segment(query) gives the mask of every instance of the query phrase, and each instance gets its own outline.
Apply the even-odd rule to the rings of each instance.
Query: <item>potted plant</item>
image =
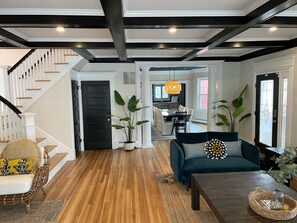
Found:
[[[268,174],[272,176],[278,183],[288,183],[288,180],[292,178],[297,176],[297,165],[295,162],[297,158],[297,152],[296,148],[291,148],[293,147],[289,148],[285,148],[284,152],[279,156],[280,157],[275,158],[275,163],[278,165],[279,169],[280,170],[272,170],[272,167],[269,171],[268,169]]]
[[[113,128],[123,131],[127,140],[124,143],[124,149],[127,150],[133,150],[135,146],[135,141],[132,140],[133,132],[134,131],[136,126],[139,125],[149,122],[148,120],[144,120],[136,122],[136,112],[140,111],[140,110],[148,107],[149,106],[143,107],[137,107],[137,106],[141,99],[137,99],[135,95],[132,96],[129,100],[126,107],[125,106],[126,104],[119,92],[115,90],[114,93],[115,102],[122,107],[123,112],[125,116],[121,116],[111,115],[114,117],[118,118],[118,120],[123,124],[116,124],[112,125]]]
[[[240,117],[240,116],[244,111],[243,96],[246,90],[248,85],[246,85],[237,98],[234,99],[231,104],[232,105],[231,107],[227,100],[221,100],[214,102],[214,106],[213,109],[221,108],[227,110],[228,115],[226,115],[222,113],[216,113],[213,117],[218,117],[219,121],[215,123],[218,126],[225,126],[227,127],[229,132],[234,132],[241,121],[251,116],[251,113],[248,113]]]

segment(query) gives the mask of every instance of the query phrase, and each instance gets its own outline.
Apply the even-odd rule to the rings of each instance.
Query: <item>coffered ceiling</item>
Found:
[[[22,1],[16,0],[1,0],[0,17],[0,48],[71,48],[85,57],[91,62],[119,62],[152,61],[212,60],[241,61],[279,51],[297,46],[297,0],[225,0],[221,1],[213,0],[114,0],[53,0],[49,1],[31,0]],[[59,26],[61,31],[56,31]]]

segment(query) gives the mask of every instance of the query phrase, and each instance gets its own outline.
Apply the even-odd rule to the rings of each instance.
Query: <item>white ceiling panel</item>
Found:
[[[65,28],[65,32],[57,32],[56,29],[52,28],[18,28],[14,29],[5,29],[16,34],[28,40],[33,41],[72,41],[91,42],[95,41],[104,42],[112,42],[112,38],[108,29],[77,29]]]
[[[97,58],[117,58],[118,56],[117,52],[115,52],[117,51],[112,49],[110,50],[104,50],[92,49],[88,49],[89,52]]]
[[[297,5],[294,6],[288,9],[283,12],[278,14],[277,16],[292,16],[297,17]]]
[[[168,29],[128,29],[130,30],[125,30],[127,43],[128,42],[204,42],[221,31],[220,29],[179,29],[174,33],[170,33]]]
[[[270,32],[268,28],[252,28],[242,33],[227,41],[235,41],[233,42],[240,41],[260,41],[285,40],[289,40],[297,37],[297,28],[280,28],[273,32]]]
[[[244,15],[250,11],[256,8],[266,2],[268,0],[239,0],[241,1],[227,0],[222,1],[214,0],[183,0],[185,1],[177,0],[138,0],[124,0],[123,3],[125,14],[125,16],[145,16],[149,15],[154,16],[167,16],[171,13],[175,13],[175,15],[183,15],[202,16],[211,15],[215,16],[228,15]]]
[[[237,48],[239,49],[212,49],[198,56],[198,57],[219,56],[240,56],[259,50],[261,50],[261,48],[257,49]]]
[[[187,50],[136,50],[128,49],[127,52],[128,56],[131,57],[180,57],[184,55],[189,52],[191,51]]]

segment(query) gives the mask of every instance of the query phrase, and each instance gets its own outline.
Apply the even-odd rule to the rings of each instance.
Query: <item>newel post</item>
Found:
[[[35,124],[35,113],[22,113],[21,115],[20,113],[21,119],[21,128],[22,138],[27,139],[29,139],[35,142],[36,142]]]

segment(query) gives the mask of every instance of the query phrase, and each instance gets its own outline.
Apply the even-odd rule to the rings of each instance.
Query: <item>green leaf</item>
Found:
[[[236,118],[244,111],[244,106],[242,103],[241,105],[237,107],[235,111],[234,111],[232,115],[235,119]]]
[[[225,125],[229,127],[231,125],[227,117],[226,116],[226,115],[221,114],[217,113],[216,116],[221,119],[221,120]]]
[[[251,116],[251,113],[246,113],[248,114],[243,115],[238,122],[239,123],[243,120]]]
[[[142,120],[144,121],[139,121],[135,124],[137,125],[141,125],[150,121],[146,120]]]
[[[114,127],[116,129],[122,129],[126,127],[119,125],[112,125],[112,127]]]
[[[247,83],[244,88],[240,94],[238,98],[242,98],[243,95],[247,89],[248,85]]]
[[[122,97],[119,92],[115,90],[114,92],[115,100],[118,105],[124,106],[125,104],[125,103]]]
[[[243,104],[243,100],[242,97],[245,92],[247,89],[247,85],[248,87],[247,83],[244,88],[237,98],[232,101],[232,104],[235,109]]]
[[[230,109],[229,108],[227,105],[222,104],[218,106],[214,106],[213,109],[220,108]]]
[[[126,127],[129,129],[135,129],[135,127],[134,126],[130,126],[130,125]]]
[[[225,100],[220,100],[212,103],[223,103],[227,104],[228,102]]]
[[[124,117],[126,118],[121,118],[120,121],[130,121],[132,119],[129,117]]]
[[[218,126],[222,126],[227,125],[225,123],[221,122],[217,122],[216,125]]]
[[[136,99],[136,97],[134,94],[130,99],[128,103],[128,110],[131,112],[135,112],[137,108],[137,104],[139,103],[140,99]]]

